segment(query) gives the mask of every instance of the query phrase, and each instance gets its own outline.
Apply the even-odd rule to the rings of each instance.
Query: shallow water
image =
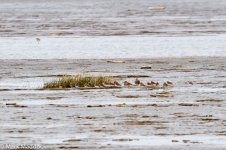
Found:
[[[225,51],[226,43],[226,35],[213,35],[209,36],[197,36],[175,37],[167,37],[145,36],[109,36],[87,37],[42,37],[39,45],[34,37],[22,37],[4,38],[0,38],[0,59],[98,59],[121,58],[142,58],[165,57],[174,57],[197,56],[226,56],[226,49]]]
[[[171,1],[165,0],[141,0],[137,1],[119,0],[97,0],[93,1],[89,0],[69,0],[65,1],[57,0],[51,0],[47,2],[44,0],[37,1],[33,0],[1,0],[0,5],[0,59],[60,59],[64,58],[73,59],[80,59],[119,58],[141,58],[164,57],[203,56],[225,56],[226,38],[226,32],[225,28],[226,24],[226,0],[175,0]],[[35,40],[38,36],[41,40],[39,43]]]
[[[38,0],[1,0],[0,5],[0,36],[8,37],[17,36],[50,36],[54,35],[63,36],[68,35],[73,36],[102,35],[106,36],[111,35],[180,35],[196,35],[221,34],[226,32],[225,26],[226,26],[226,0],[143,0],[106,0],[69,0],[65,1],[59,0]],[[161,7],[165,9],[155,9]]]

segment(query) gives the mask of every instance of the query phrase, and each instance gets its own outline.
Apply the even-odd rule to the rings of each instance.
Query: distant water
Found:
[[[80,59],[89,58],[141,58],[164,57],[199,56],[226,56],[226,0],[65,0],[67,1],[59,0],[1,0],[0,5],[0,59],[36,59],[41,58],[45,59],[66,58],[76,58]],[[41,38],[39,45],[36,40],[37,37]]]
[[[226,33],[226,0],[64,0],[1,0],[0,5],[0,36],[47,36],[54,35],[63,36],[67,35],[74,36],[92,36],[125,35],[190,35],[222,34]]]
[[[65,37],[61,38],[57,37],[40,37],[41,40],[39,44],[34,37],[16,37],[0,38],[0,59],[62,59],[66,58],[71,59],[86,59],[91,58],[95,59],[116,58],[142,58],[165,57],[172,57],[195,56],[226,56],[226,35],[217,35],[213,36],[195,36],[173,37],[164,37],[142,36],[112,36],[82,37]]]

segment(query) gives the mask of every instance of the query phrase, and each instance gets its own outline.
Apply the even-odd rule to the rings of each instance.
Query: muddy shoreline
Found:
[[[137,59],[95,60],[91,59],[87,60],[57,59],[47,60],[0,60],[0,95],[1,99],[0,103],[1,125],[0,130],[1,134],[0,141],[0,145],[9,144],[14,145],[25,144],[32,145],[36,144],[46,149],[170,149],[225,149],[226,129],[226,121],[224,117],[226,102],[226,78],[225,74],[226,68],[226,61],[225,57],[189,57],[185,58],[167,58]],[[170,81],[174,83],[173,87],[162,89],[150,90],[142,88],[103,89],[85,90],[74,89],[70,90],[36,90],[46,82],[56,79],[63,74],[74,74],[79,73],[97,75],[108,75],[117,76],[119,82],[126,80],[132,82],[138,77],[142,82],[157,81],[161,84],[166,81]]]
[[[16,149],[20,146],[32,149],[62,150],[71,149],[107,149],[117,150],[121,149],[132,150],[136,149],[171,150],[226,150],[226,121],[225,117],[226,109],[226,55],[225,51],[226,43],[225,39],[226,35],[226,0],[220,0],[138,0],[69,0],[65,1],[59,0],[1,0],[0,5],[0,118],[0,149]],[[123,87],[116,89],[58,89],[46,90],[42,89],[43,84],[57,79],[65,75],[74,75],[79,73],[95,76],[112,76],[121,84],[125,81],[132,83],[138,78],[142,83],[157,82],[162,86],[165,82],[169,81],[174,84],[168,87],[151,89],[140,86]]]

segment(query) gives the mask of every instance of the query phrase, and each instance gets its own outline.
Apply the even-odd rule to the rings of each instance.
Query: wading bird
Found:
[[[36,40],[38,43],[39,45],[40,39],[41,38],[36,38]]]

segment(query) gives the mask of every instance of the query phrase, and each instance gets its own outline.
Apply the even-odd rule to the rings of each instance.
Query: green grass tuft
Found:
[[[112,77],[104,76],[96,76],[98,77],[92,76],[79,75],[75,75],[73,76],[66,76],[62,77],[59,79],[58,80],[47,83],[45,83],[43,88],[45,89],[49,89],[66,88],[98,88],[111,87],[109,86],[113,87],[115,86],[116,88],[115,83],[116,82]]]

